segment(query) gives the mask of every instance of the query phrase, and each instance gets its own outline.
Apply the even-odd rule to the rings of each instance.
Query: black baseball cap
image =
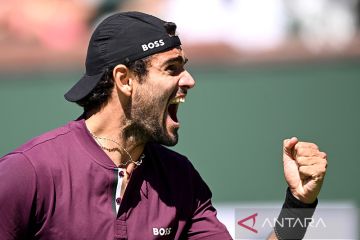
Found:
[[[65,99],[71,102],[75,102],[84,98],[91,92],[103,76],[108,68],[114,67],[118,64],[126,64],[134,61],[181,45],[180,40],[178,36],[168,34],[164,25],[166,22],[154,16],[139,12],[120,12],[112,15],[108,17],[99,24],[93,33],[89,43],[85,65],[86,71],[82,78],[64,95]]]

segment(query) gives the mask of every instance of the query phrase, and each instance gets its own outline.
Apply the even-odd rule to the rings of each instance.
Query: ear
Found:
[[[113,70],[113,77],[116,87],[126,96],[131,96],[133,87],[132,78],[129,70],[125,65],[122,64],[116,65]]]

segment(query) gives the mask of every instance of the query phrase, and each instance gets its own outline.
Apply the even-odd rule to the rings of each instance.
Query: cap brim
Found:
[[[100,72],[102,73],[90,76],[85,74],[65,95],[64,96],[67,101],[74,102],[78,101],[84,98],[85,97],[93,90],[104,74],[104,72]]]

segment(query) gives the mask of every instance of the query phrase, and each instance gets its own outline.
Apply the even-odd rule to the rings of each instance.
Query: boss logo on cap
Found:
[[[142,47],[143,51],[146,51],[150,49],[156,48],[162,46],[166,45],[165,44],[163,39],[158,40],[153,42],[146,43],[148,44],[143,44]]]

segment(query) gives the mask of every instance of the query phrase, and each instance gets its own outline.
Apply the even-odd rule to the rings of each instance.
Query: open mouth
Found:
[[[168,114],[172,121],[176,123],[178,123],[177,112],[178,108],[180,103],[184,103],[185,101],[185,97],[177,97],[172,99],[171,99],[168,106]]]

